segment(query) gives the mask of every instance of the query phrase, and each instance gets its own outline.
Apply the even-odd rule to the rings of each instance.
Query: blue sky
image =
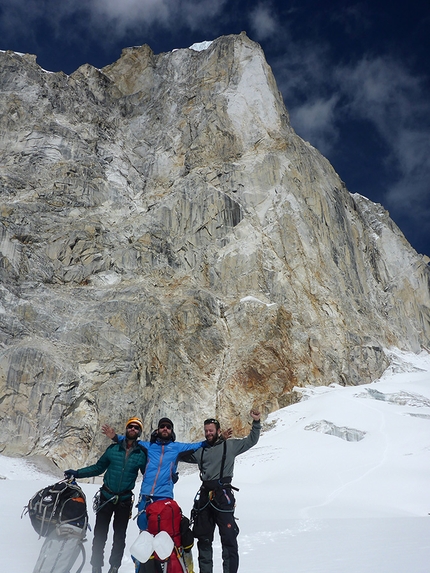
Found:
[[[357,192],[384,206],[418,252],[430,255],[430,4],[427,0],[411,0],[407,2],[376,0],[353,1],[331,0],[256,1],[252,0],[0,0],[0,49],[37,54],[37,62],[46,70],[70,73],[86,62],[100,68],[116,60],[124,47],[147,44],[157,53],[190,46],[194,43],[245,30],[250,38],[260,43],[272,68],[296,132],[317,147],[331,162],[351,192]]]

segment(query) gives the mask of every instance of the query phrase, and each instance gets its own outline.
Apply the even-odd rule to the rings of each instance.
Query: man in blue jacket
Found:
[[[137,418],[132,418],[127,422],[125,438],[120,442],[109,446],[101,457],[94,465],[76,470],[66,470],[65,477],[84,478],[101,475],[104,471],[103,485],[100,491],[99,506],[97,510],[93,541],[91,562],[92,566],[92,573],[101,573],[104,559],[104,549],[112,516],[114,516],[113,525],[114,532],[112,549],[109,562],[111,566],[108,573],[117,573],[121,564],[125,546],[126,531],[132,510],[133,492],[139,469],[144,473],[146,468],[147,456],[144,448],[138,444],[137,440],[143,429],[142,421]]]
[[[138,505],[138,515],[137,522],[139,529],[144,530],[148,527],[145,510],[148,504],[160,499],[173,498],[173,488],[178,478],[177,471],[178,462],[182,455],[188,454],[206,445],[206,441],[191,443],[176,442],[173,421],[165,417],[159,420],[157,428],[151,435],[150,442],[139,440],[138,444],[146,450],[148,460],[141,487]],[[108,425],[103,425],[102,430],[105,435],[115,441],[122,441],[124,436],[119,435]]]

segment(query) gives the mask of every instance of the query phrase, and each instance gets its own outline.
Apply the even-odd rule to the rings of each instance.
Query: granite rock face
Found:
[[[148,46],[125,49],[118,61],[100,71],[86,64],[69,76],[40,69],[34,56],[0,52],[0,346],[0,450],[7,454],[50,456],[60,467],[82,465],[99,454],[108,443],[98,428],[107,420],[119,430],[129,415],[143,416],[146,432],[165,414],[174,420],[179,440],[201,438],[203,418],[215,415],[239,435],[247,433],[249,408],[258,404],[265,414],[296,400],[295,385],[360,384],[378,377],[389,363],[383,349],[392,346],[417,351],[430,343],[430,272],[425,260],[412,249],[384,209],[361,196],[351,195],[326,158],[294,133],[280,94],[260,47],[243,35],[217,38],[206,50],[183,49],[155,56]]]

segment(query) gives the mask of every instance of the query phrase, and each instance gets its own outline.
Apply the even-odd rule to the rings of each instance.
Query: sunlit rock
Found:
[[[100,424],[110,421],[118,430],[130,415],[142,415],[147,434],[159,416],[172,417],[179,440],[201,437],[203,419],[216,415],[238,435],[248,432],[249,410],[255,404],[266,414],[298,399],[294,386],[367,383],[379,376],[390,363],[383,349],[392,346],[417,351],[430,340],[429,268],[380,206],[348,191],[327,160],[294,133],[274,78],[260,47],[243,34],[219,38],[202,48],[155,55],[148,46],[125,49],[119,60],[100,71],[86,64],[71,75],[44,72],[32,57],[0,52],[0,216],[0,422],[1,451],[8,454],[40,454],[52,457],[60,467],[81,464],[97,455],[107,442],[100,432]]]

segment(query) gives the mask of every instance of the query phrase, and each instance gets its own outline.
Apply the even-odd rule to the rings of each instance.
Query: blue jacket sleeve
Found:
[[[177,446],[180,446],[179,451],[181,453],[189,451],[192,452],[202,447],[206,444],[206,441],[200,441],[202,442],[188,443],[177,443]]]

